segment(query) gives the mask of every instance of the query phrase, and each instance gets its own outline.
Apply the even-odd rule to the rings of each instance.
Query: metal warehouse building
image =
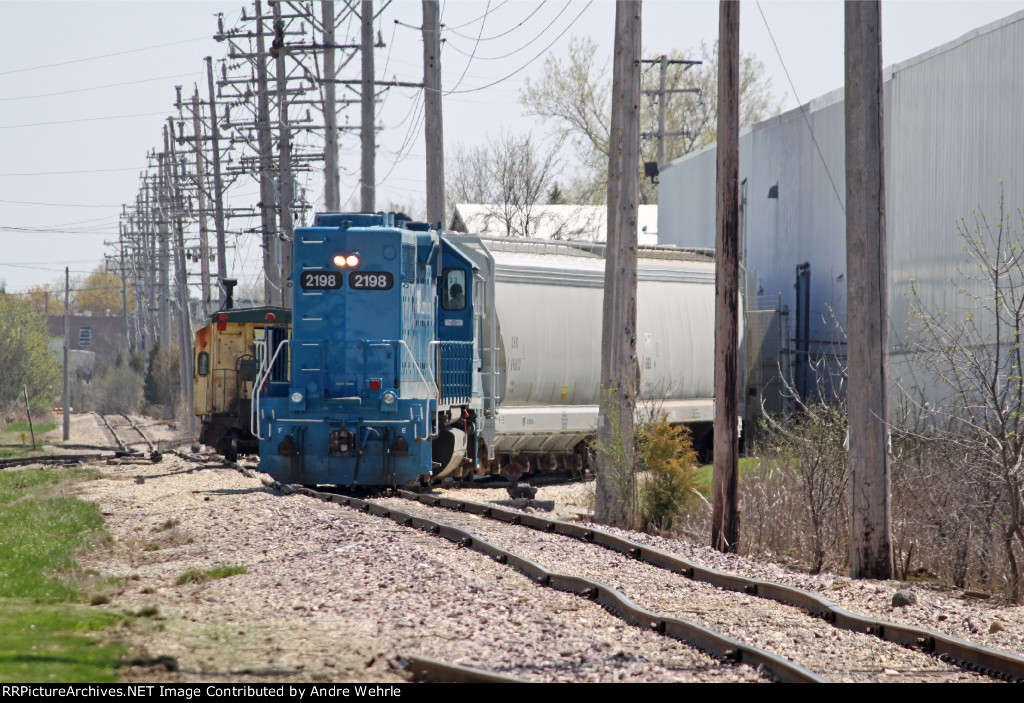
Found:
[[[951,283],[967,260],[957,233],[957,221],[964,220],[973,227],[974,209],[996,222],[1001,191],[1018,229],[1022,223],[1015,211],[1024,206],[1024,15],[1024,11],[973,31],[949,43],[885,70],[886,198],[891,360],[899,364],[909,308],[907,293],[911,277],[926,306],[962,315],[963,300]],[[845,320],[845,231],[844,102],[842,88],[746,130],[740,137],[741,245],[746,268],[755,273],[748,283],[748,302],[756,307],[755,294],[773,297],[789,308],[792,336],[812,339],[808,352],[824,352],[836,338],[830,308],[841,325]],[[688,246],[714,246],[716,152],[714,145],[663,166],[660,176],[658,229],[661,243]],[[801,315],[810,327],[800,328]]]

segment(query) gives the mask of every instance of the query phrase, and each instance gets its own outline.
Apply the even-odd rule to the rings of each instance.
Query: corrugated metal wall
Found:
[[[951,283],[967,260],[955,224],[963,217],[973,227],[972,211],[976,209],[995,223],[1001,187],[1019,229],[1021,221],[1014,212],[1024,204],[1024,11],[987,26],[886,71],[887,194],[886,199],[889,250],[891,347],[898,347],[905,337],[908,314],[908,283],[913,278],[926,306],[962,316],[964,301]],[[762,295],[781,294],[783,303],[795,314],[794,282],[797,264],[811,263],[810,333],[813,339],[836,339],[829,308],[834,308],[839,322],[845,322],[845,217],[841,201],[845,198],[843,93],[842,88],[805,105],[806,117],[799,108],[754,126],[740,138],[740,179],[747,179],[745,259],[749,268],[757,269]],[[689,246],[713,246],[715,229],[715,148],[711,147],[665,166],[660,174],[659,231],[661,243]],[[768,198],[769,189],[778,183],[778,198]]]

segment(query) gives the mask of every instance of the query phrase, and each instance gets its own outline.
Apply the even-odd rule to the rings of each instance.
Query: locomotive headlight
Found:
[[[301,403],[303,399],[303,393],[296,391],[291,394],[290,398],[293,403]]]
[[[353,268],[359,265],[360,259],[358,254],[338,254],[333,259],[333,263],[340,268],[348,267]]]
[[[393,391],[390,390],[385,392],[382,396],[383,403],[387,405],[391,405],[395,403],[397,399],[397,394]]]

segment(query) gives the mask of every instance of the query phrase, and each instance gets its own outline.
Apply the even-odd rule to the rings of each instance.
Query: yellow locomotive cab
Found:
[[[257,369],[257,343],[263,341],[266,326],[290,327],[290,311],[283,308],[260,307],[233,309],[213,313],[209,324],[196,332],[194,352],[194,413],[203,420],[199,440],[232,460],[240,453],[256,452],[258,444],[250,431],[250,415],[254,381]]]

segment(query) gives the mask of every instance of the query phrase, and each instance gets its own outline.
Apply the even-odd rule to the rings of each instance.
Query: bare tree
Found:
[[[997,497],[1002,530],[1002,548],[1007,574],[1007,592],[1013,602],[1024,602],[1024,587],[1020,565],[1024,551],[1024,360],[1021,345],[1024,317],[1024,235],[1010,223],[1001,197],[996,222],[975,210],[972,225],[961,219],[957,229],[970,265],[959,270],[960,280],[955,281],[961,315],[931,308],[924,302],[911,279],[911,318],[909,337],[917,352],[917,360],[936,382],[928,396],[937,399],[937,406],[924,406],[942,439],[970,458],[966,480],[985,483],[986,492]],[[1017,212],[1023,229],[1024,213]]]
[[[596,42],[588,37],[571,37],[567,61],[550,56],[545,60],[543,77],[537,82],[527,78],[519,100],[530,113],[541,117],[553,126],[554,135],[559,141],[572,144],[582,174],[569,184],[570,201],[602,205],[606,194],[611,84],[607,62],[601,63]],[[688,51],[671,50],[669,59],[698,58],[703,64],[688,68],[678,65],[669,65],[666,83],[669,89],[698,89],[698,93],[673,93],[669,98],[666,131],[686,134],[667,138],[666,149],[667,159],[674,159],[717,140],[717,93],[718,77],[717,44],[702,43]],[[740,127],[750,125],[780,111],[782,101],[775,98],[764,64],[752,54],[742,54],[740,60]],[[641,102],[641,132],[655,132],[658,125],[658,108],[650,96]],[[643,142],[637,169],[641,170],[642,162],[656,160],[657,144],[655,138]],[[657,191],[652,183],[641,179],[641,203],[654,203]],[[648,86],[657,85],[656,68],[643,77]]]
[[[489,206],[486,218],[498,221],[507,236],[533,237],[537,228],[537,206],[545,204],[559,170],[558,150],[549,150],[543,155],[530,136],[505,132],[485,145],[467,149],[458,147],[449,159],[447,196],[450,208],[454,209],[455,203],[477,203]]]

